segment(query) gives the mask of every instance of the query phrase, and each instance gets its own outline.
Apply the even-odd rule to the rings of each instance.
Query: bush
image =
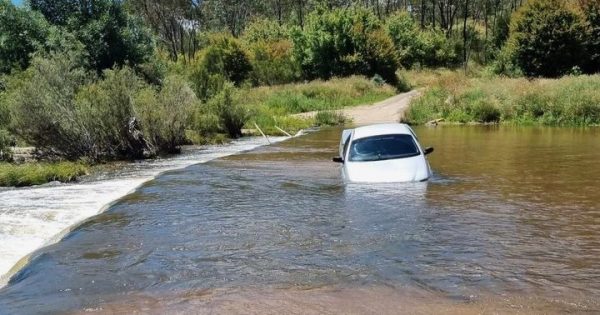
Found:
[[[585,29],[581,16],[565,2],[560,0],[532,0],[522,7],[513,17],[509,39],[515,64],[522,70],[525,75],[532,77],[558,77],[568,73],[576,66],[581,66],[583,58]]]
[[[27,78],[11,92],[12,109],[14,118],[13,127],[17,135],[46,154],[72,160],[84,157],[92,161],[119,158],[140,158],[152,154],[140,130],[139,121],[135,116],[133,105],[133,97],[143,84],[130,68],[104,71],[104,79],[91,83],[90,79],[94,76],[77,66],[74,61],[66,55],[56,55],[51,59],[34,59],[32,66],[27,72]]]
[[[250,79],[255,86],[264,85],[272,85],[290,83],[296,81],[300,78],[300,67],[293,57],[292,43],[287,40],[282,40],[275,42],[265,42],[261,41],[253,43],[250,47],[252,68],[250,75]]]
[[[391,16],[386,22],[386,28],[387,32],[391,38],[398,53],[400,62],[405,68],[412,68],[416,66],[427,67],[448,67],[457,65],[460,61],[460,57],[456,45],[452,40],[448,39],[442,31],[433,29],[420,30],[410,14],[406,12],[400,12]]]
[[[233,82],[237,87],[248,78],[252,68],[248,54],[242,47],[240,42],[236,39],[228,35],[220,34],[215,34],[209,38],[209,43],[208,47],[199,53],[190,77],[197,95],[201,100],[205,101],[219,93],[224,86],[226,81]]]
[[[398,66],[397,56],[393,48],[392,41],[382,29],[381,24],[371,11],[356,7],[342,9],[335,9],[327,12],[315,11],[308,16],[304,30],[296,29],[291,33],[294,44],[294,56],[300,63],[305,78],[312,79],[328,79],[334,76],[347,76],[353,74],[362,74],[371,77],[379,73],[389,84],[394,84],[398,81],[394,73]]]
[[[222,132],[227,133],[232,138],[237,138],[242,136],[242,128],[249,119],[250,115],[249,109],[242,105],[239,95],[233,85],[228,83],[224,87],[222,91],[204,105],[202,105],[196,114],[195,122],[197,131],[202,134],[206,134]]]
[[[6,130],[0,129],[0,161],[8,161],[12,160],[12,153],[11,146],[14,145],[14,140],[12,136]]]
[[[315,116],[315,125],[320,126],[333,126],[342,125],[350,121],[342,112],[332,111],[319,111]]]
[[[193,108],[197,102],[195,95],[186,82],[181,77],[171,76],[166,78],[164,84],[158,92],[150,87],[144,89],[136,96],[135,107],[136,115],[140,120],[143,133],[145,138],[153,149],[161,153],[175,153],[179,151],[180,146],[186,142],[186,128]]]

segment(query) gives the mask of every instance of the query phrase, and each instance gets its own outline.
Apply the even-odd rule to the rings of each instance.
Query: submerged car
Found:
[[[413,130],[408,125],[397,123],[393,124],[379,124],[343,130],[339,148],[339,157],[333,158],[333,162],[343,163],[342,171],[345,181],[352,182],[377,183],[427,181],[431,175],[431,169],[425,156],[433,152],[433,148],[422,149]]]

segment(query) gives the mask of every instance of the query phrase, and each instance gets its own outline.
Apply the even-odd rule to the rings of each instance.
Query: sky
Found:
[[[17,5],[18,5],[22,4],[23,0],[12,0],[13,3]]]

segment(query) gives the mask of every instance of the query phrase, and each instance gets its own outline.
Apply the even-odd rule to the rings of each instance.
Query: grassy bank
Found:
[[[0,186],[14,186],[18,187],[38,185],[54,181],[69,182],[76,180],[80,176],[87,174],[89,170],[88,166],[80,163],[66,162],[60,162],[56,163],[30,163],[17,165],[8,163],[0,163]]]
[[[423,95],[413,101],[405,119],[409,123],[422,124],[435,119],[443,118],[446,122],[459,123],[510,123],[522,125],[585,126],[600,124],[600,75],[586,76],[570,76],[557,79],[544,79],[530,80],[523,78],[512,78],[465,75],[459,72],[440,71],[436,72],[415,73],[409,74],[416,86],[426,87]]]
[[[346,78],[337,78],[326,81],[317,80],[306,83],[282,85],[278,86],[260,87],[241,91],[245,103],[253,114],[245,127],[254,129],[254,123],[258,124],[266,133],[273,135],[282,134],[275,127],[279,127],[291,133],[311,126],[337,124],[345,119],[333,113],[317,115],[313,118],[307,119],[292,117],[292,114],[315,111],[330,111],[346,107],[372,103],[386,99],[396,94],[396,89],[389,85],[381,84],[360,76],[354,76]]]

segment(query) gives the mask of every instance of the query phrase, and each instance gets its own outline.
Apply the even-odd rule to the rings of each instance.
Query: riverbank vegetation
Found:
[[[334,111],[342,107],[375,102],[409,89],[411,84],[424,87],[424,95],[414,101],[407,119],[419,124],[430,118],[445,118],[452,121],[504,121],[566,125],[596,124],[596,107],[574,93],[593,101],[596,76],[586,76],[600,71],[600,2],[596,0],[440,0],[340,1],[318,0],[221,1],[103,0],[82,1],[60,0],[31,0],[17,7],[8,0],[0,0],[0,160],[12,161],[11,148],[16,144],[36,147],[38,159],[91,164],[115,160],[147,158],[179,151],[182,145],[220,142],[240,136],[258,126],[269,134],[293,133],[308,126],[338,124],[346,120]],[[291,115],[310,111],[322,111],[308,119]],[[455,73],[437,77],[439,67]],[[517,110],[509,102],[521,102]],[[556,83],[543,78],[557,78]]]
[[[415,81],[428,86],[421,97],[414,100],[404,118],[407,123],[420,124],[439,119],[452,123],[504,123],[524,125],[581,126],[600,125],[600,75],[569,76],[558,79],[535,79],[500,77],[473,74],[467,75],[461,72],[444,72],[415,74]]]
[[[79,176],[86,175],[89,171],[89,167],[81,163],[66,162],[52,163],[45,163],[28,163],[16,165],[5,163],[0,163],[0,186],[11,186],[20,187],[25,186],[38,185],[54,181],[69,182],[76,180]]]

